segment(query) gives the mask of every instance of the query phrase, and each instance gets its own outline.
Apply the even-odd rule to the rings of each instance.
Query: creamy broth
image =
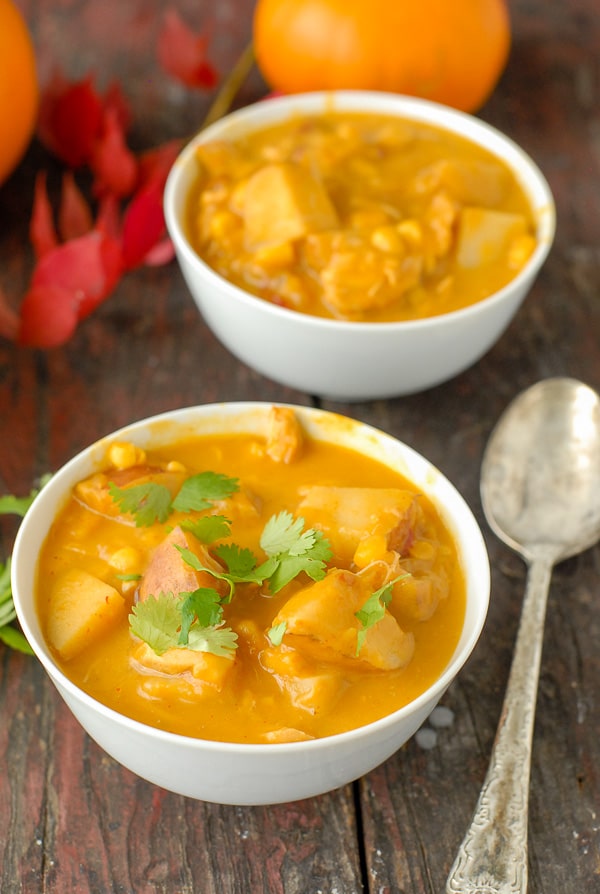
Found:
[[[201,437],[147,452],[120,442],[107,447],[105,468],[76,486],[69,501],[55,521],[39,558],[37,604],[44,631],[63,672],[83,690],[120,713],[153,726],[190,736],[233,742],[278,742],[326,736],[360,726],[388,714],[417,697],[444,671],[460,637],[465,611],[465,584],[454,542],[430,502],[397,472],[352,450],[308,438],[284,408],[278,408],[270,436],[237,435]],[[330,545],[330,554],[314,580],[303,569],[275,594],[272,581],[237,583],[230,602],[225,581],[186,562],[191,552],[206,567],[226,570],[221,547],[228,544],[251,550],[259,566],[267,557],[262,545],[266,526],[283,511],[304,522],[303,533]],[[162,590],[168,599],[195,589],[217,589],[222,616],[213,627],[237,637],[236,649],[224,655],[172,644],[159,654],[130,629],[130,616],[141,607],[149,607]],[[210,471],[213,484],[235,479],[238,487],[229,496],[210,497],[205,509],[171,508],[165,520],[142,524],[114,498],[148,483],[165,487],[176,504],[184,482]],[[207,543],[185,528],[187,523],[224,516],[230,522],[221,536]],[[389,585],[388,602],[380,602],[381,618],[365,622],[357,617],[371,596]]]
[[[463,137],[435,127],[383,115],[331,112],[316,116],[296,117],[234,140],[204,143],[197,148],[199,175],[188,204],[188,234],[198,254],[229,281],[270,302],[311,315],[374,322],[418,319],[447,313],[482,300],[512,280],[531,256],[536,244],[535,223],[525,195],[509,169],[500,159]]]

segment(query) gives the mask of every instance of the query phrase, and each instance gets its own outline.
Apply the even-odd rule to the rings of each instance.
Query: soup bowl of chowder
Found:
[[[166,221],[183,275],[206,324],[236,357],[269,378],[307,393],[351,401],[415,393],[445,381],[477,362],[501,336],[522,303],[550,250],[555,231],[555,208],[549,185],[532,159],[509,138],[472,116],[420,99],[388,94],[340,91],[268,99],[231,114],[204,130],[185,148],[171,170],[164,197]]]
[[[13,552],[12,585],[18,618],[37,657],[78,721],[106,752],[137,775],[166,789],[200,800],[238,805],[286,802],[327,792],[360,777],[392,755],[423,724],[476,645],[487,614],[490,579],[486,548],[471,510],[446,478],[414,450],[376,429],[338,415],[300,406],[232,403],[187,408],[132,424],[85,449],[54,475],[35,500],[20,527]]]

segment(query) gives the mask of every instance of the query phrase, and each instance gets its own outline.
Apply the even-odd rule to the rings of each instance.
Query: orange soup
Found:
[[[444,671],[460,637],[465,611],[465,584],[454,542],[430,502],[396,471],[351,450],[307,437],[291,408],[273,407],[265,437],[238,434],[202,436],[148,452],[126,441],[108,444],[104,468],[78,483],[55,521],[40,555],[37,582],[37,605],[45,635],[63,672],[88,694],[121,713],[152,726],[193,737],[233,742],[273,743],[327,736],[360,726],[396,710],[419,695]]]
[[[432,126],[383,115],[333,112],[307,117],[297,117],[230,141],[207,142],[197,148],[198,179],[188,207],[188,233],[197,253],[223,277],[267,301],[308,314],[339,319],[373,322],[412,320],[446,313],[482,300],[512,280],[532,254],[536,244],[535,223],[525,195],[508,167],[494,155],[461,136]]]

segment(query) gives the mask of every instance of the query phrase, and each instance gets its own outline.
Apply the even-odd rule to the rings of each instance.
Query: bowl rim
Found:
[[[331,90],[263,98],[229,113],[198,132],[182,149],[169,171],[163,195],[163,207],[167,229],[176,249],[215,286],[225,289],[249,308],[262,307],[264,312],[281,319],[293,319],[295,323],[326,330],[364,332],[417,330],[430,327],[438,321],[468,319],[503,301],[538,272],[548,256],[556,235],[556,204],[547,179],[533,158],[514,140],[496,127],[468,113],[422,98],[369,90]],[[242,128],[245,123],[254,121],[257,110],[276,113],[261,115],[251,131],[258,130],[295,112],[310,114],[333,110],[369,113],[369,103],[377,104],[376,113],[413,117],[418,121],[445,129],[464,137],[465,126],[470,132],[467,137],[493,154],[499,155],[483,138],[508,150],[511,160],[508,164],[530,200],[534,188],[543,200],[533,209],[537,219],[537,242],[534,251],[523,268],[504,286],[490,295],[464,307],[441,314],[412,320],[387,321],[341,320],[307,314],[291,308],[284,308],[266,301],[224,278],[206,263],[194,250],[179,219],[177,205],[188,165],[193,162],[196,147],[218,135],[224,139],[223,130]],[[532,178],[532,188],[528,187],[519,171],[526,171]],[[518,160],[519,168],[512,163]]]
[[[17,618],[32,649],[55,686],[88,709],[121,727],[184,747],[233,754],[273,754],[273,747],[291,752],[316,750],[337,743],[350,743],[390,729],[406,715],[410,716],[433,699],[438,700],[471,656],[485,624],[490,602],[491,572],[484,538],[473,513],[463,496],[444,474],[420,453],[399,439],[371,425],[337,413],[308,406],[268,401],[230,401],[188,406],[139,419],[101,437],[81,450],[59,468],[35,498],[18,529],[12,554],[11,581]],[[30,608],[26,610],[21,599],[21,571],[29,564],[28,540],[33,537],[41,544],[45,541],[52,521],[78,477],[80,466],[93,467],[93,458],[112,441],[148,431],[148,439],[142,439],[144,444],[152,445],[151,429],[167,423],[172,424],[194,417],[198,420],[216,418],[219,413],[233,416],[241,412],[250,416],[275,406],[289,407],[314,420],[336,418],[351,422],[354,438],[357,433],[371,439],[415,463],[426,477],[431,476],[453,502],[452,518],[458,517],[469,529],[469,547],[478,558],[479,588],[486,594],[477,602],[471,632],[461,645],[466,619],[456,647],[441,675],[422,693],[405,705],[379,719],[346,731],[310,740],[273,743],[248,743],[224,742],[171,732],[134,719],[108,706],[73,683],[54,660],[40,625],[38,634],[29,622],[28,612],[37,617],[35,591],[32,595]],[[54,498],[56,503],[42,533],[35,533],[37,507]],[[425,494],[442,515],[441,501],[430,494]],[[35,582],[37,558],[32,571]],[[467,537],[460,537],[462,547]]]

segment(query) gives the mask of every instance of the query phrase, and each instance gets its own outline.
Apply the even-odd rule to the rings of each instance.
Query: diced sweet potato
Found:
[[[414,650],[414,637],[402,630],[393,616],[386,610],[383,618],[367,630],[364,642],[357,657],[358,632],[362,626],[356,615],[373,592],[370,581],[363,576],[336,568],[323,579],[299,591],[286,602],[273,621],[274,626],[286,622],[285,643],[323,660],[336,662],[342,659],[357,659],[379,669],[391,670],[405,666],[412,658]]]
[[[67,660],[72,658],[105,634],[125,614],[125,603],[120,593],[107,583],[83,570],[71,569],[57,579],[51,591],[48,612],[48,639],[63,659]]]
[[[349,565],[361,540],[374,535],[383,535],[388,549],[402,553],[411,539],[419,508],[416,496],[411,492],[393,488],[343,487],[316,485],[306,489],[297,509],[297,514],[303,517],[307,526],[321,530],[329,540],[338,564]]]
[[[221,592],[222,583],[207,572],[197,572],[185,562],[177,547],[191,550],[202,562],[207,567],[222,572],[222,567],[199,541],[177,525],[159,546],[153,551],[147,568],[141,580],[137,596],[141,602],[151,595],[157,596],[161,593],[177,595],[182,592],[192,592],[200,587],[212,587]]]
[[[478,207],[465,207],[460,214],[456,260],[459,267],[469,269],[495,262],[508,253],[512,242],[527,233],[527,221],[523,215],[506,212],[488,210]]]
[[[258,169],[246,182],[243,194],[243,213],[246,247],[251,251],[297,239],[309,233],[336,227],[338,223],[337,214],[323,185],[305,168],[290,162],[278,164],[270,164]]]
[[[298,456],[302,448],[303,438],[302,429],[292,408],[272,406],[269,416],[269,426],[267,434],[266,453],[276,462],[290,463]]]

